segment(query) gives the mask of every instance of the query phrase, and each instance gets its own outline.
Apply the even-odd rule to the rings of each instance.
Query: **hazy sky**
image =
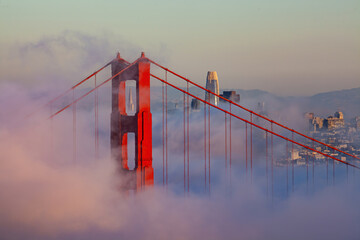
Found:
[[[64,1],[44,0],[0,0],[0,51],[5,52],[16,44],[20,46],[30,43],[36,43],[44,39],[61,37],[66,31],[79,32],[84,35],[106,38],[112,38],[111,54],[106,59],[112,58],[117,50],[124,49],[124,41],[139,51],[145,51],[150,58],[161,60],[167,66],[199,83],[205,83],[206,71],[217,70],[221,88],[261,89],[283,95],[310,95],[315,93],[347,88],[360,87],[360,0],[303,0],[299,1],[287,0],[254,0],[250,1],[234,0],[217,1],[209,0],[181,0],[125,1],[111,0],[105,1],[91,0]],[[129,54],[124,57],[134,60],[140,53]],[[18,66],[14,64],[6,67],[10,71]],[[2,68],[2,78],[7,77]],[[7,61],[3,54],[2,64]],[[50,63],[43,61],[44,68]],[[119,48],[115,42],[120,39]],[[97,67],[104,63],[98,62]]]

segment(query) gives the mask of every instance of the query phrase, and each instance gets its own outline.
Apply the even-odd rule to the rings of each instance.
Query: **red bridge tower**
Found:
[[[112,74],[113,76],[125,68],[129,67],[112,80],[112,102],[111,125],[111,144],[112,156],[119,162],[121,173],[125,175],[126,182],[122,186],[127,189],[140,189],[145,186],[151,186],[154,182],[154,176],[152,164],[152,115],[150,111],[150,63],[145,57],[143,52],[135,64],[130,67],[128,62],[121,58],[119,53],[112,63]],[[126,113],[126,81],[133,80],[136,82],[136,106],[135,115],[131,116]],[[128,166],[128,133],[135,133],[135,168],[131,171]]]

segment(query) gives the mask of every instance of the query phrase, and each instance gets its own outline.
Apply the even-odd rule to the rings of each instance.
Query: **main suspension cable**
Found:
[[[332,149],[357,159],[360,160],[360,157],[353,155],[336,148],[332,146],[317,140],[313,138],[299,132],[293,129],[289,128],[284,125],[270,119],[247,108],[244,107],[232,101],[201,86],[184,77],[157,63],[148,58],[147,59],[148,61],[153,64],[157,66],[186,81],[203,90],[215,96],[248,112],[269,122],[279,126],[289,131],[299,135],[310,140],[312,140],[316,142]]]
[[[266,131],[272,134],[273,135],[283,139],[290,142],[307,149],[320,154],[326,157],[328,157],[344,164],[351,166],[355,168],[360,169],[360,167],[357,166],[336,158],[332,156],[322,152],[316,149],[314,149],[303,144],[295,141],[277,133],[272,130],[267,129],[256,124],[252,122],[240,117],[221,108],[194,95],[190,93],[188,93],[182,89],[168,82],[167,82],[160,78],[152,74],[150,74],[150,76],[160,81],[165,83],[170,86],[182,92],[187,94],[192,97],[197,99],[202,102],[208,104],[209,108],[210,106],[228,114],[244,122],[256,127],[261,130]]]

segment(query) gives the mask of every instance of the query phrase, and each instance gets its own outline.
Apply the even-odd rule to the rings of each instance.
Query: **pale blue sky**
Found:
[[[20,43],[35,42],[45,37],[61,35],[66,30],[77,31],[94,36],[109,33],[128,42],[146,52],[161,56],[149,56],[155,59],[159,58],[166,59],[166,64],[198,82],[205,81],[206,71],[214,69],[218,72],[221,88],[242,88],[246,89],[257,88],[284,95],[304,95],[344,88],[360,87],[360,0],[303,0],[299,1],[287,0],[218,1],[162,0],[147,1],[143,0],[131,1],[88,1],[20,0],[16,1],[0,0],[0,24],[1,34],[0,47],[2,51],[15,42]]]

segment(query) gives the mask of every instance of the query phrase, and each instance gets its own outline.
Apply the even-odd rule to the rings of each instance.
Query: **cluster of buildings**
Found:
[[[330,116],[326,118],[316,117],[315,118],[314,113],[305,113],[305,118],[309,120],[309,130],[311,131],[324,130],[330,130],[337,129],[345,127],[345,123],[344,116],[342,112],[335,112],[334,116]]]
[[[355,132],[360,131],[360,116],[356,117],[352,119],[347,123],[345,122],[344,115],[342,112],[338,111],[339,112],[335,112],[333,116],[330,116],[326,118],[315,117],[313,113],[305,113],[305,118],[308,120],[309,124],[309,130],[311,134],[315,134],[318,132]]]
[[[309,130],[308,135],[313,138],[350,154],[360,157],[360,116],[355,118],[348,122],[345,121],[343,112],[335,112],[335,114],[326,118],[317,117],[312,113],[306,113],[305,118],[309,124]],[[314,151],[309,154],[309,151],[303,148],[295,147],[294,151],[288,153],[288,156],[278,161],[279,165],[289,164],[289,162],[294,163],[297,165],[305,165],[310,156],[311,161],[314,160],[318,165],[326,161],[326,157],[325,156]],[[315,142],[314,147],[316,150],[337,158],[341,160],[359,164],[359,161],[346,155],[333,150],[323,145],[317,144]],[[312,147],[313,142],[309,141],[305,144]]]

